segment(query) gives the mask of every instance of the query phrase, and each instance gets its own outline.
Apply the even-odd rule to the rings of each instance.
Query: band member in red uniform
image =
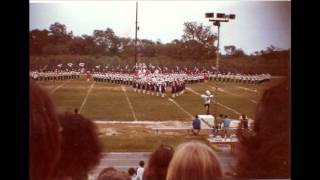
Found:
[[[91,72],[89,71],[86,72],[86,77],[87,81],[90,81],[91,76]]]
[[[204,79],[206,82],[209,78],[209,76],[207,72],[205,72],[204,75]]]

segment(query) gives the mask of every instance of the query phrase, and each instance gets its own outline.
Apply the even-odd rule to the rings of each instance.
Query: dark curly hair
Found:
[[[255,117],[254,126],[252,131],[242,130],[238,129],[238,136],[240,141],[238,163],[236,167],[236,176],[239,178],[259,178],[263,179],[272,178],[290,178],[290,101],[289,97],[290,93],[288,80],[265,91],[257,107]]]
[[[56,112],[55,108],[51,100],[46,91],[41,88],[34,82],[31,79],[29,82],[30,89],[29,96],[29,152],[30,172],[30,176],[29,176],[31,180],[44,180],[48,178],[51,174],[58,160],[60,153],[61,137],[59,131],[60,126]]]
[[[167,171],[169,166],[169,164],[173,156],[174,152],[173,147],[168,145],[160,145],[150,156],[149,160],[143,174],[143,180],[165,180],[166,178]]]
[[[62,127],[63,128],[62,133],[63,140],[62,147],[62,152],[61,157],[57,165],[55,173],[55,177],[72,177],[73,180],[79,180],[86,179],[90,170],[94,168],[100,161],[102,149],[101,143],[98,138],[97,131],[95,124],[90,120],[79,114],[66,113],[59,116]]]
[[[99,174],[97,178],[97,180],[131,180],[131,176],[130,178],[129,174],[125,173],[126,172],[120,171],[118,170],[113,167],[107,167],[109,168],[104,168]]]

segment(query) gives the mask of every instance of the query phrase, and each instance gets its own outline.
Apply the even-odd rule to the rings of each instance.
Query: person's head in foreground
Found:
[[[149,160],[143,174],[143,180],[166,180],[166,176],[169,164],[173,156],[174,152],[173,147],[168,145],[160,145],[150,156]]]
[[[29,100],[29,149],[30,171],[30,176],[29,176],[31,180],[45,180],[51,175],[54,168],[58,160],[60,153],[61,138],[59,131],[60,127],[56,112],[52,102],[47,93],[42,89],[34,82],[30,80],[29,85],[30,85]]]
[[[136,178],[137,174],[135,169],[131,167],[131,168],[128,169],[128,174],[132,177]]]
[[[141,160],[140,162],[139,160],[139,166],[143,168],[145,164],[145,162]]]
[[[97,180],[131,180],[130,175],[122,171],[119,171],[112,167],[108,167],[108,168],[103,169],[99,174],[97,178]]]
[[[214,151],[208,146],[202,143],[198,142],[187,142],[179,145],[175,153],[169,166],[166,180],[213,180],[222,177],[223,172],[218,158]]]
[[[79,180],[86,179],[90,170],[94,168],[100,161],[102,149],[102,147],[98,138],[97,131],[95,124],[90,120],[79,114],[65,113],[59,116],[60,122],[63,129],[62,134],[63,140],[61,157],[59,161],[55,170],[55,177],[57,178],[70,177],[74,180]]]
[[[265,91],[257,107],[254,122],[253,132],[240,131],[238,135],[240,144],[238,164],[236,168],[236,173],[239,178],[261,178],[265,179],[270,178],[290,178],[290,115],[289,110],[290,106],[289,91],[289,83],[286,81]]]

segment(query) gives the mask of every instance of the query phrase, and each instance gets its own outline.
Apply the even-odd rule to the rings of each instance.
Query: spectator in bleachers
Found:
[[[166,180],[214,180],[222,177],[222,170],[219,159],[213,150],[208,146],[202,143],[198,142],[190,142],[179,145],[173,157],[169,167]]]
[[[34,82],[31,79],[29,82],[30,87],[29,98],[29,144],[30,176],[29,176],[31,180],[44,180],[50,177],[57,162],[59,158],[60,154],[61,137],[59,132],[61,129],[56,112],[55,108],[51,100],[46,92],[42,89]]]
[[[290,111],[289,86],[287,81],[270,89],[265,91],[256,109],[255,120],[253,128],[253,131],[238,131],[239,145],[239,153],[238,162],[236,170],[236,174],[237,178],[271,179],[271,178],[284,179],[290,178]]]
[[[192,131],[194,135],[198,135],[200,133],[201,127],[201,122],[197,114],[195,117],[195,119],[193,119],[192,124],[193,128]]]
[[[131,180],[131,177],[126,173],[122,171],[116,170],[116,169],[112,167],[108,167],[108,168],[103,169],[99,174],[97,178],[97,180]]]
[[[144,171],[143,178],[143,180],[166,180],[166,177],[169,164],[173,156],[174,152],[173,147],[168,145],[160,145],[150,156],[148,163]]]
[[[137,174],[140,178],[142,180],[143,179],[144,167],[144,163],[145,165],[144,161],[140,161],[139,163],[139,167],[137,169]]]
[[[63,113],[59,118],[63,129],[62,134],[63,139],[62,148],[62,152],[61,157],[59,161],[55,170],[55,177],[58,178],[70,177],[73,180],[87,180],[89,171],[93,169],[100,161],[102,149],[102,147],[98,138],[97,131],[95,124],[90,120],[79,114],[67,113]]]
[[[136,174],[136,170],[134,168],[130,168],[129,167],[128,172],[131,178],[131,180],[141,180],[141,178]]]

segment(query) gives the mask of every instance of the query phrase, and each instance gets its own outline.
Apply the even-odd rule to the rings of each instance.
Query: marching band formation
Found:
[[[49,70],[45,71],[43,70],[37,71],[39,70],[30,71],[30,77],[35,80],[56,80],[75,79],[79,79],[81,74],[86,74],[87,81],[90,81],[91,77],[95,82],[105,82],[133,86],[134,92],[165,97],[167,91],[171,90],[172,97],[178,96],[184,93],[185,85],[194,83],[203,82],[206,80],[210,80],[224,82],[244,83],[257,84],[270,80],[271,76],[270,74],[251,74],[221,73],[209,71],[204,68],[200,71],[197,67],[192,70],[185,68],[183,69],[177,66],[173,69],[168,70],[167,66],[162,68],[151,65],[147,66],[143,63],[139,63],[132,67],[132,69],[127,65],[123,68],[107,68],[108,66],[103,70],[100,70],[100,66],[96,66],[97,70],[93,69],[92,73],[89,71],[84,71],[84,68],[76,70],[74,69],[69,70],[67,69],[63,70],[61,69]],[[80,63],[79,66],[83,67],[85,63]],[[67,66],[72,67],[71,62]],[[58,67],[62,67],[60,63]]]
[[[190,74],[182,73],[167,73],[154,75],[145,77],[149,82],[151,78],[162,79],[167,82],[167,81],[172,82],[172,79],[180,79],[184,81],[189,84],[197,82],[202,82],[206,79],[217,81],[226,82],[246,83],[257,84],[270,80],[271,76],[270,74],[259,74],[251,75],[228,73],[214,73],[211,72],[207,73]],[[116,72],[94,72],[93,76],[93,80],[100,82],[110,82],[119,84],[132,85],[133,81],[137,79],[135,74]],[[30,71],[30,77],[35,80],[53,80],[76,79],[80,79],[80,71],[50,71],[44,72],[34,71]]]
[[[258,74],[252,75],[238,74],[230,73],[230,72],[226,74],[220,73],[209,74],[209,78],[210,80],[226,82],[246,83],[253,84],[258,84],[271,79],[271,75],[269,74]]]
[[[80,77],[80,71],[50,71],[44,72],[34,71],[30,71],[30,77],[35,80],[57,80],[74,79],[79,79]]]
[[[132,85],[134,89],[134,92],[159,96],[164,97],[166,96],[166,91],[171,88],[172,97],[178,96],[184,93],[185,83],[190,83],[203,82],[204,77],[200,75],[191,75],[175,73],[167,73],[163,74],[159,73],[151,73],[147,74],[140,72],[134,74],[122,73],[109,73],[97,72],[93,74],[93,80],[99,82],[106,82],[125,85]]]

